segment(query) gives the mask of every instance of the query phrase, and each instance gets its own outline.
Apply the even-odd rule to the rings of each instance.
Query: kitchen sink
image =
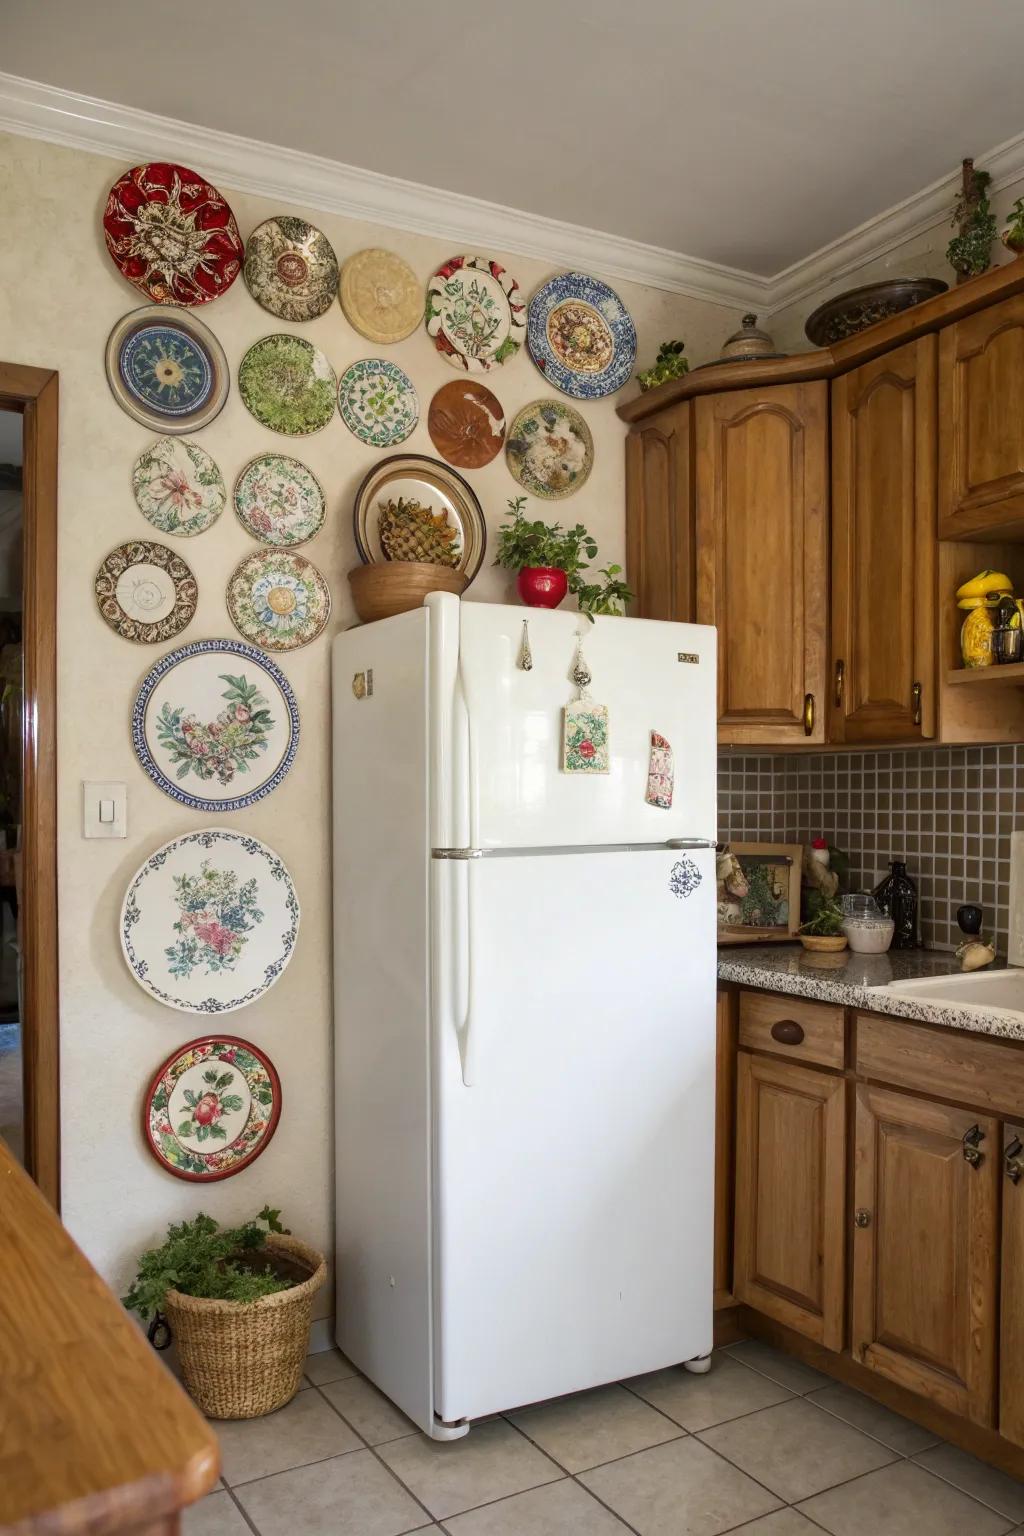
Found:
[[[1010,967],[995,972],[981,971],[924,979],[889,982],[884,990],[900,996],[934,1004],[976,1008],[982,1011],[999,1010],[1024,1015],[1024,969]]]

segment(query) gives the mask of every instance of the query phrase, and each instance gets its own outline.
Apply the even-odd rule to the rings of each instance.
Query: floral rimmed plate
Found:
[[[184,435],[208,425],[222,410],[229,391],[229,371],[222,347],[210,329],[186,309],[144,307],[122,317],[114,326],[107,341],[105,360],[108,382],[118,404],[132,419],[163,434]]]
[[[249,237],[245,247],[244,278],[250,293],[262,307],[277,317],[294,322],[308,321],[325,313],[337,295],[339,274],[337,259],[328,239],[319,229],[299,218],[280,216],[261,223]]]
[[[179,438],[164,437],[152,444],[136,460],[132,474],[132,488],[136,503],[145,518],[162,533],[183,537],[195,536],[209,528],[219,517],[226,503],[227,493],[221,471],[210,455],[199,444]]]
[[[243,402],[254,417],[269,429],[291,436],[308,435],[325,427],[334,415],[337,386],[335,373],[324,353],[302,337],[280,333],[263,338],[247,350],[239,369],[239,389]]]
[[[181,805],[201,811],[238,811],[268,796],[282,781],[294,761],[299,735],[298,709],[290,684],[275,663],[254,646],[227,639],[197,641],[164,655],[143,680],[132,712],[132,742],[141,766],[153,783]]]
[[[200,1037],[177,1048],[158,1069],[146,1090],[142,1114],[143,1134],[154,1157],[174,1176],[191,1181],[211,1182],[235,1175],[264,1152],[278,1125],[282,1099],[279,1075],[267,1055],[248,1041],[228,1035]]]
[[[345,262],[340,275],[339,296],[342,309],[348,321],[360,335],[378,344],[396,343],[411,334],[419,324],[423,314],[422,288],[411,267],[395,253],[379,248],[358,251]]]
[[[484,257],[460,255],[443,264],[429,280],[426,294],[425,325],[437,348],[453,366],[468,371],[487,371],[514,358],[526,336],[526,305],[516,280],[497,262]]]
[[[430,404],[427,421],[428,431],[434,446],[446,461],[458,468],[473,469],[482,467],[491,461],[501,449],[505,436],[505,420],[503,408],[494,394],[481,383],[468,379],[453,380],[436,391]]]
[[[416,427],[419,417],[418,399],[414,386],[406,373],[389,359],[362,359],[349,367],[340,380],[338,397],[340,414],[349,430],[364,443],[377,447],[393,446],[405,440]]]
[[[253,553],[240,563],[229,580],[226,596],[228,611],[234,625],[245,638],[266,649],[281,651],[294,650],[316,639],[327,625],[331,609],[330,591],[320,571],[307,559],[289,552],[264,550]]]
[[[636,354],[636,335],[633,322],[620,299],[609,286],[583,273],[573,272],[560,275],[542,286],[530,300],[528,319],[528,347],[534,362],[552,384],[573,398],[592,399],[603,397],[620,388],[631,376]]]
[[[234,507],[239,520],[250,534],[265,544],[283,547],[292,547],[308,541],[320,531],[326,515],[325,495],[320,483],[307,466],[293,458],[276,454],[262,454],[251,460],[240,473],[234,487]]]
[[[506,444],[506,459],[511,475],[530,493],[544,499],[558,499],[569,495],[581,488],[589,476],[593,462],[594,448],[591,432],[582,416],[570,406],[556,400],[539,400],[523,408],[515,417]]]
[[[120,934],[124,957],[137,983],[159,1002],[179,1011],[210,1014],[237,1010],[261,996],[278,980],[292,956],[299,926],[299,906],[291,877],[277,854],[261,842],[236,831],[220,828],[186,833],[158,849],[139,869],[128,886],[121,911]]]
[[[94,585],[100,612],[107,623],[123,638],[142,643],[156,643],[173,638],[183,630],[194,616],[198,599],[198,586],[194,575],[187,563],[166,546],[148,541],[132,541],[114,548],[101,564]]]
[[[486,524],[479,501],[469,485],[451,467],[423,455],[392,455],[375,466],[363,479],[355,499],[353,521],[357,550],[363,563],[376,563],[388,558],[381,541],[380,527],[381,513],[391,505],[414,503],[428,538],[433,537],[428,520],[439,521],[447,557],[437,563],[453,563],[472,582],[481,567],[486,547]],[[430,560],[431,551],[410,551],[406,558]],[[450,529],[455,529],[455,540],[446,535]]]
[[[226,292],[240,272],[244,251],[232,210],[216,188],[192,170],[174,163],[155,162],[134,167],[115,182],[108,195],[103,224],[108,251],[121,274],[155,303],[193,305],[206,303]]]

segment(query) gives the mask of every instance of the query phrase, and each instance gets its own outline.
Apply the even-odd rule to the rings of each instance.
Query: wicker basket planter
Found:
[[[247,1303],[204,1299],[169,1290],[163,1307],[176,1343],[184,1386],[201,1410],[214,1419],[247,1419],[265,1415],[285,1405],[297,1393],[307,1352],[312,1300],[326,1279],[326,1262],[321,1254],[290,1236],[270,1234],[265,1247],[308,1272],[308,1278],[286,1290]]]

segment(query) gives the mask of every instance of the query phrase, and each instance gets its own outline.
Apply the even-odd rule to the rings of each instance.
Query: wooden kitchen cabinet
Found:
[[[832,675],[829,736],[836,743],[908,742],[934,736],[936,715],[935,501],[936,338],[930,334],[888,353],[834,380],[832,391]]]
[[[697,577],[696,620],[718,626],[719,684],[719,742],[725,744],[824,743],[826,721],[828,492],[827,383],[821,380],[700,397],[694,408]]]
[[[716,1310],[732,1305],[733,1190],[734,1186],[737,1018],[735,993],[722,989],[717,996],[716,1030],[715,1177],[714,1237],[714,1306]]]
[[[1000,1129],[997,1120],[918,1097],[861,1084],[856,1091],[851,1329],[852,1357],[900,1385],[984,1427],[995,1423],[998,1211],[1001,1157]]]
[[[1002,1180],[1002,1227],[1000,1265],[1000,1347],[999,1432],[1018,1446],[1024,1446],[1024,1124],[1005,1124],[1002,1130],[1003,1175]]]
[[[1024,295],[1017,295],[970,315],[941,330],[939,345],[939,538],[946,539],[1024,536]]]
[[[736,1158],[736,1202],[733,1287],[736,1298],[831,1350],[839,1350],[843,1344],[845,1245],[845,1083],[842,1077],[786,1060],[775,1060],[740,1051],[738,1055]]]
[[[695,616],[694,597],[695,568],[692,433],[692,402],[683,401],[649,418],[631,432],[626,441],[626,541],[627,575],[635,597],[631,613],[645,618],[692,622]]]

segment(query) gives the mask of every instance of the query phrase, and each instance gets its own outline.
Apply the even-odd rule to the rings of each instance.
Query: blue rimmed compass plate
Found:
[[[212,331],[187,310],[165,305],[157,309],[150,305],[123,316],[112,329],[106,346],[106,368],[108,381],[117,403],[135,420],[164,434],[178,435],[196,431],[214,419],[223,407],[229,390],[229,372],[224,352]]]
[[[227,638],[186,644],[163,657],[144,677],[132,711],[132,743],[144,772],[166,794],[187,808],[209,812],[242,810],[266,797],[280,784],[293,763],[299,739],[299,711],[290,684],[278,666],[258,648]]]
[[[551,280],[534,293],[528,308],[527,343],[532,360],[554,386],[575,399],[596,399],[615,392],[630,379],[636,357],[636,333],[632,319],[616,293],[609,286],[585,274],[570,271]]]

